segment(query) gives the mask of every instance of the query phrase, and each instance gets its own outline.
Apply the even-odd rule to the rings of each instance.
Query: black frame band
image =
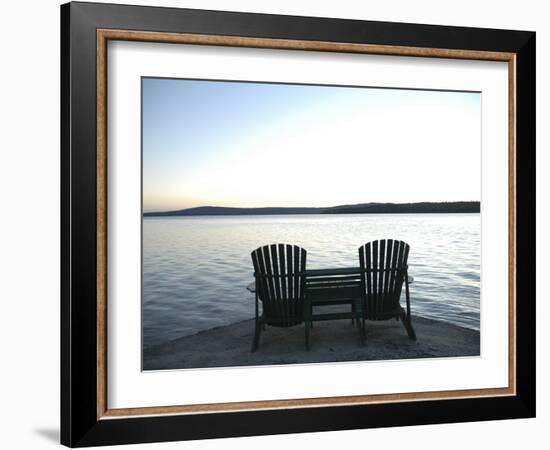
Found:
[[[70,3],[61,6],[61,442],[69,446],[83,446],[304,432],[533,417],[535,413],[535,53],[535,33],[530,32],[319,18],[87,3]],[[97,419],[97,298],[96,275],[97,268],[96,187],[96,29],[134,30],[386,45],[505,52],[516,53],[516,237],[516,292],[517,296],[516,319],[516,372],[517,394],[513,396],[303,408],[107,419]]]

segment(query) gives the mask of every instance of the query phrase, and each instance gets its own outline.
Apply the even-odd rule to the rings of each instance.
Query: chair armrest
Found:
[[[246,288],[249,292],[254,293],[255,293],[255,282],[252,282],[246,286]]]
[[[414,277],[412,276],[408,276],[408,283],[411,284],[414,282]]]

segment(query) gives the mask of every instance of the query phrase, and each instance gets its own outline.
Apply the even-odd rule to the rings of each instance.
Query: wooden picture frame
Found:
[[[352,429],[361,428],[535,417],[535,33],[531,32],[242,13],[84,3],[62,4],[61,12],[61,443],[70,446],[83,446]],[[199,406],[183,405],[118,410],[108,408],[106,347],[107,337],[106,278],[107,270],[106,181],[107,177],[106,54],[108,40],[120,40],[353,53],[506,61],[509,68],[509,287],[509,385],[504,388],[343,397],[333,397],[208,404]]]

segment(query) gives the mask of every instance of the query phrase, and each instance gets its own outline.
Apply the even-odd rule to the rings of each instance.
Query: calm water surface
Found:
[[[416,315],[437,319],[479,330],[480,303],[480,214],[432,214],[388,215],[350,214],[346,215],[320,215],[189,217],[143,218],[143,345],[147,347],[196,332],[254,317],[254,296],[244,288],[253,280],[250,252],[259,246],[274,243],[292,243],[307,249],[307,268],[358,266],[358,247],[368,241],[387,238],[403,240],[410,244],[409,274],[415,278],[411,288],[412,313]]]

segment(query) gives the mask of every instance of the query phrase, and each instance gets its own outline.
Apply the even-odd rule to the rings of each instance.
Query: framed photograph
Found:
[[[70,447],[535,417],[535,32],[71,2],[61,7],[61,207],[61,353],[62,359],[61,442]]]

